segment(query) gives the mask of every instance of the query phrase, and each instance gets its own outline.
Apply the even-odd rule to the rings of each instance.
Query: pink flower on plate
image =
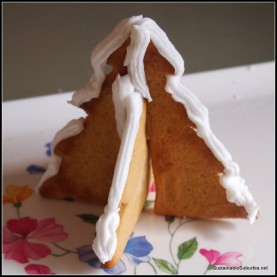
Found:
[[[30,275],[51,275],[52,273],[51,269],[48,266],[36,264],[30,264],[25,267],[25,269],[26,273]]]
[[[155,182],[153,182],[150,187],[150,192],[156,192],[156,189]]]
[[[241,266],[242,264],[240,260],[237,259],[243,255],[241,253],[232,251],[221,254],[219,251],[211,249],[212,250],[200,249],[199,252],[208,260],[209,264],[205,273],[209,270],[213,269],[213,267],[218,265],[229,266]]]
[[[36,241],[52,243],[64,240],[67,238],[68,234],[63,231],[63,226],[55,223],[55,218],[47,218],[39,221],[35,219],[28,217],[18,219],[12,219],[7,221],[7,225],[3,227],[3,251],[5,255],[5,259],[11,259],[15,260],[20,263],[25,263],[29,262],[28,258],[35,260],[45,257],[51,253],[51,249],[46,245],[41,243],[37,243]]]

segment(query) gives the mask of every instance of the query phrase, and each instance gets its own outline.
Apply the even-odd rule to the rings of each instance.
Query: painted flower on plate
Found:
[[[45,144],[46,150],[46,155],[50,157],[51,157],[51,143],[47,143]]]
[[[152,245],[146,240],[145,236],[133,237],[132,235],[125,248],[124,253],[127,257],[130,263],[134,265],[135,266],[143,262],[148,262],[150,259],[148,255],[153,249]]]
[[[30,189],[27,185],[23,186],[20,186],[14,185],[10,184],[12,185],[7,185],[5,188],[5,193],[3,196],[3,204],[11,203],[16,206],[20,205],[20,203],[31,196],[33,192],[31,188]]]
[[[52,275],[52,271],[51,270],[48,266],[37,264],[28,264],[25,268],[26,273],[30,275]]]
[[[63,231],[63,226],[56,223],[54,218],[47,218],[39,221],[35,219],[28,217],[17,219],[11,219],[7,221],[7,225],[3,227],[3,251],[5,255],[5,259],[11,259],[16,261],[20,263],[25,263],[29,262],[29,259],[37,260],[45,257],[51,253],[51,249],[45,244],[44,243],[52,243],[58,242],[66,239],[68,234]],[[35,241],[41,242],[45,242],[43,243],[38,243]]]
[[[154,182],[153,182],[150,187],[150,192],[156,192],[156,187]]]
[[[106,268],[102,268],[102,267],[101,263],[92,249],[92,246],[90,245],[84,245],[86,246],[82,246],[76,249],[79,256],[79,260],[82,262],[88,263],[91,266],[98,269],[102,269],[101,268],[106,272],[110,274],[120,274],[124,272],[125,272],[126,268],[124,263],[121,259],[113,268],[108,269]]]
[[[216,266],[220,265],[227,266],[241,266],[242,264],[240,260],[237,259],[242,256],[242,254],[238,252],[232,251],[221,254],[219,251],[211,249],[211,250],[204,249],[200,249],[199,251],[201,255],[202,255],[208,260],[209,264],[206,271],[213,269],[215,265]]]
[[[43,173],[47,170],[45,168],[38,165],[30,164],[32,165],[29,165],[26,169],[27,172],[31,174],[38,174]]]
[[[124,254],[132,265],[136,266],[144,262],[148,262],[150,259],[148,255],[153,249],[152,245],[146,240],[145,236],[135,237],[131,236],[124,250]],[[96,255],[93,251],[91,245],[87,245],[78,248],[77,250],[79,257],[80,261],[88,263],[91,266],[97,268],[101,268],[101,264]],[[126,267],[124,262],[121,259],[114,267],[109,269],[103,268],[104,271],[110,274],[120,274],[126,271]]]
[[[27,172],[31,174],[40,174],[45,172],[46,170],[47,169],[39,165],[34,164],[30,164],[32,165],[29,165],[26,169]],[[51,143],[46,143],[45,146],[46,147],[45,154],[49,157],[51,157],[52,153],[51,147]]]

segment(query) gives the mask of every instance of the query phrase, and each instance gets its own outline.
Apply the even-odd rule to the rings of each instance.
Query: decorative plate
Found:
[[[103,208],[68,200],[61,201],[44,199],[36,192],[35,188],[47,165],[50,155],[50,144],[54,134],[70,120],[84,115],[82,111],[66,103],[71,97],[72,92],[61,94],[7,102],[3,103],[3,237],[2,257],[3,274],[108,274],[188,275],[231,274],[275,274],[275,246],[274,149],[274,63],[261,64],[188,75],[183,78],[184,82],[209,108],[211,126],[217,137],[221,139],[232,154],[234,159],[240,166],[242,176],[246,181],[257,202],[261,206],[259,219],[251,226],[246,220],[194,220],[187,218],[165,217],[155,215],[152,210],[155,196],[155,183],[151,185],[145,208],[128,242],[120,262],[112,269],[103,269],[100,264],[91,247],[95,231],[95,223]]]

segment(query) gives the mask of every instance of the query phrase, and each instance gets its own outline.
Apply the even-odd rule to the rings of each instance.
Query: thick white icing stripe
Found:
[[[40,181],[36,188],[38,190],[43,183],[48,179],[53,176],[57,174],[59,170],[61,162],[61,158],[53,152],[55,148],[58,143],[66,138],[73,136],[75,136],[81,132],[84,128],[83,124],[84,120],[84,118],[78,118],[80,119],[76,119],[72,120],[56,134],[51,144],[51,157],[46,171],[40,180]]]
[[[105,208],[96,225],[96,236],[93,245],[93,249],[101,262],[104,263],[111,260],[115,252],[117,245],[117,237],[116,233],[120,220],[118,212],[119,212],[119,206],[127,178],[132,155],[136,137],[139,127],[139,123],[142,112],[143,100],[141,95],[135,91],[128,75],[122,77],[118,76],[113,84],[113,96],[116,112],[118,121],[120,122],[120,126],[119,131],[122,138],[118,156],[116,163],[114,175],[108,199],[108,203]]]
[[[144,69],[144,61],[143,61],[145,53],[150,42],[150,34],[147,29],[144,29],[140,26],[134,25],[130,36],[131,40],[130,44],[127,49],[127,54],[124,63],[125,66],[127,66],[129,75],[134,86],[136,91],[138,91],[142,96],[146,98],[150,101],[152,100],[149,91],[146,81]]]
[[[240,206],[244,206],[248,214],[248,219],[251,224],[255,221],[259,208],[257,204],[256,204],[252,195],[245,184],[245,180],[240,177],[239,172],[239,167],[232,159],[231,155],[224,146],[211,131],[208,116],[208,111],[204,105],[200,103],[199,99],[181,83],[179,76],[168,76],[167,79],[166,91],[172,94],[174,100],[184,105],[187,113],[191,121],[195,123],[197,127],[196,132],[198,136],[202,138],[218,160],[225,166],[224,172],[220,178],[220,184],[225,188],[226,192],[227,200]]]
[[[182,57],[171,42],[169,40],[166,34],[156,23],[156,22],[151,19],[147,18],[145,18],[135,24],[139,24],[143,29],[149,30],[151,39],[159,52],[162,56],[170,62],[175,69],[175,75],[180,76],[184,75],[184,62]]]

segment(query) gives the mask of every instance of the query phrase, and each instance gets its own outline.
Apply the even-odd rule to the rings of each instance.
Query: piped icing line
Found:
[[[148,30],[149,33],[150,31],[150,37],[152,41],[161,55],[171,63],[175,70],[175,76],[179,76],[181,77],[184,73],[185,68],[184,65],[184,61],[182,57],[171,42],[169,40],[165,32],[158,26],[156,22],[149,18],[145,18],[140,21],[135,23],[140,25],[143,29]]]
[[[131,34],[130,33],[131,42],[127,49],[127,54],[124,63],[124,65],[128,67],[128,72],[136,91],[140,92],[142,96],[150,102],[152,99],[146,81],[144,67],[144,57],[148,46],[151,39],[157,48],[158,52],[172,64],[175,70],[175,76],[181,77],[184,72],[184,62],[181,56],[172,43],[168,40],[167,36],[163,30],[152,20],[148,18],[145,18],[135,23],[133,27]]]
[[[150,42],[150,33],[146,28],[146,30],[140,26],[134,25],[132,31],[130,35],[131,42],[127,49],[127,54],[124,62],[124,66],[127,66],[128,72],[130,76],[132,83],[137,91],[145,98],[149,101],[153,101],[152,100],[146,81],[144,67],[144,62],[143,60],[148,46]]]
[[[142,15],[138,16],[135,16],[124,20],[117,25],[113,31],[96,46],[92,52],[91,59],[91,64],[93,68],[94,72],[90,80],[87,85],[74,93],[72,99],[72,100],[68,102],[78,107],[82,104],[89,101],[94,98],[98,98],[100,93],[102,84],[105,79],[105,66],[107,62],[108,57],[124,43],[128,38],[130,34],[133,25],[137,22],[142,19]]]
[[[84,124],[83,123],[85,119],[83,118],[78,118],[80,119],[75,119],[66,124],[62,129],[57,132],[51,144],[51,157],[46,171],[43,175],[38,184],[36,188],[37,191],[45,181],[58,173],[62,159],[57,155],[55,154],[54,150],[58,143],[66,138],[67,138],[78,135],[80,133],[81,133],[84,128]]]
[[[96,235],[92,247],[101,262],[104,263],[111,260],[115,252],[117,245],[117,237],[116,232],[120,222],[119,211],[119,206],[126,182],[133,152],[135,141],[139,127],[139,123],[142,112],[143,103],[143,99],[140,93],[134,91],[134,87],[131,82],[129,76],[126,75],[122,77],[118,76],[112,86],[114,103],[116,112],[116,116],[118,120],[118,130],[121,137],[121,143],[115,167],[114,176],[108,198],[108,202],[105,207],[104,212],[100,217],[96,224]]]
[[[211,130],[208,117],[208,110],[192,92],[185,87],[178,76],[168,76],[167,78],[166,91],[172,94],[174,100],[184,105],[189,118],[197,127],[196,132],[198,136],[202,138],[207,146],[218,160],[224,165],[224,171],[219,178],[220,184],[225,188],[227,200],[232,203],[234,203],[239,206],[244,206],[246,210],[250,224],[254,222],[257,216],[259,208],[250,192],[245,184],[245,180],[239,176],[240,171],[238,164],[233,161],[231,155],[222,143],[213,133]]]

